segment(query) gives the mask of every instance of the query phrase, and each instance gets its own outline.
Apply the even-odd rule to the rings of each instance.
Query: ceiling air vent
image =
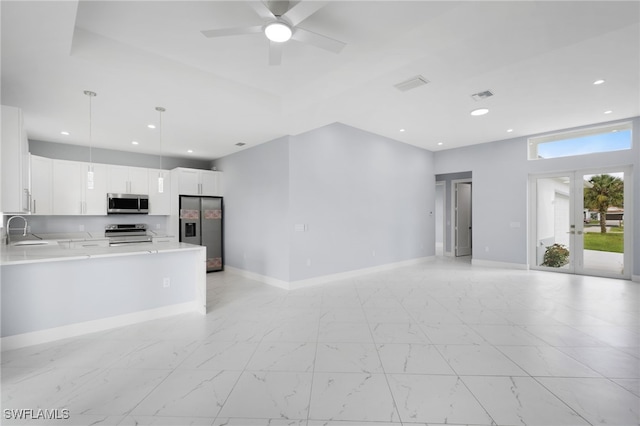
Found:
[[[246,145],[246,143],[240,142],[238,143],[237,143],[234,145],[241,147]]]
[[[470,96],[476,101],[478,101],[486,99],[492,96],[493,96],[493,94],[490,90],[486,90],[472,95]]]
[[[424,76],[418,75],[400,83],[395,84],[394,87],[403,92],[428,84],[429,82]]]

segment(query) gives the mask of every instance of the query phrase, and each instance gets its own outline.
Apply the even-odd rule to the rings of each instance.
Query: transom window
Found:
[[[632,145],[632,126],[631,122],[625,122],[611,125],[595,127],[575,131],[559,133],[537,137],[529,138],[529,160],[545,159],[615,151],[631,149]]]

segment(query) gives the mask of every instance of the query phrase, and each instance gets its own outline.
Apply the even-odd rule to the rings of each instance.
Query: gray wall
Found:
[[[227,265],[289,282],[289,224],[288,220],[289,200],[289,137],[285,137],[221,158],[215,162],[217,168],[224,172],[225,202],[225,261]]]
[[[554,159],[531,161],[527,160],[527,136],[502,141],[443,151],[435,153],[435,171],[439,174],[451,173],[466,169],[473,172],[473,228],[474,259],[527,265],[528,261],[527,253],[528,219],[528,180],[530,174],[547,173],[606,167],[633,166],[635,188],[634,193],[635,218],[639,217],[640,205],[638,169],[640,165],[640,117],[632,118],[634,126],[632,151],[620,151]],[[636,223],[634,229],[634,250],[636,254],[633,275],[640,275],[640,263],[637,259],[640,252],[640,224]]]
[[[92,148],[91,158],[93,162],[98,163],[148,168],[160,168],[160,157],[156,155],[152,155],[133,152],[118,151],[99,148]],[[29,140],[29,151],[31,154],[47,158],[75,161],[89,161],[89,148],[85,146],[81,146],[68,144],[47,142],[35,140]],[[171,157],[162,156],[162,169],[172,169],[177,167],[181,167],[211,170],[211,161],[194,159]]]
[[[291,280],[293,281],[435,255],[435,215],[429,215],[435,208],[435,182],[433,176],[433,154],[428,151],[340,124],[334,124],[292,138],[290,162],[291,210],[291,226],[306,224],[307,232],[294,232],[291,241]]]
[[[225,175],[225,257],[228,265],[289,282],[434,255],[434,216],[428,214],[434,210],[435,182],[433,176],[433,153],[341,124],[333,124],[304,134],[276,140],[217,160],[214,165]],[[306,226],[306,231],[296,231],[296,225]]]

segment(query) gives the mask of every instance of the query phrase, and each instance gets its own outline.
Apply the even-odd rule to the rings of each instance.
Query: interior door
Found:
[[[456,248],[455,250],[456,256],[467,256],[472,254],[472,240],[471,187],[471,183],[455,183],[455,215],[456,219],[455,232]]]
[[[631,189],[630,169],[611,169],[587,170],[551,175],[539,176],[532,179],[532,204],[534,208],[534,216],[531,242],[532,246],[530,263],[537,269],[552,270],[571,273],[619,278],[630,278],[632,258],[631,254],[632,204],[624,201],[630,199]]]

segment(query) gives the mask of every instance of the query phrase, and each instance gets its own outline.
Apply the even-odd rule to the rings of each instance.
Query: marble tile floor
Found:
[[[208,274],[208,297],[211,307],[208,315],[187,314],[2,353],[2,425],[175,425],[243,426],[536,425],[638,425],[640,421],[640,284],[628,281],[541,272],[483,268],[443,257],[432,262],[288,292],[227,272]],[[58,409],[58,418],[67,412],[69,419],[24,421],[10,418],[13,409]]]

